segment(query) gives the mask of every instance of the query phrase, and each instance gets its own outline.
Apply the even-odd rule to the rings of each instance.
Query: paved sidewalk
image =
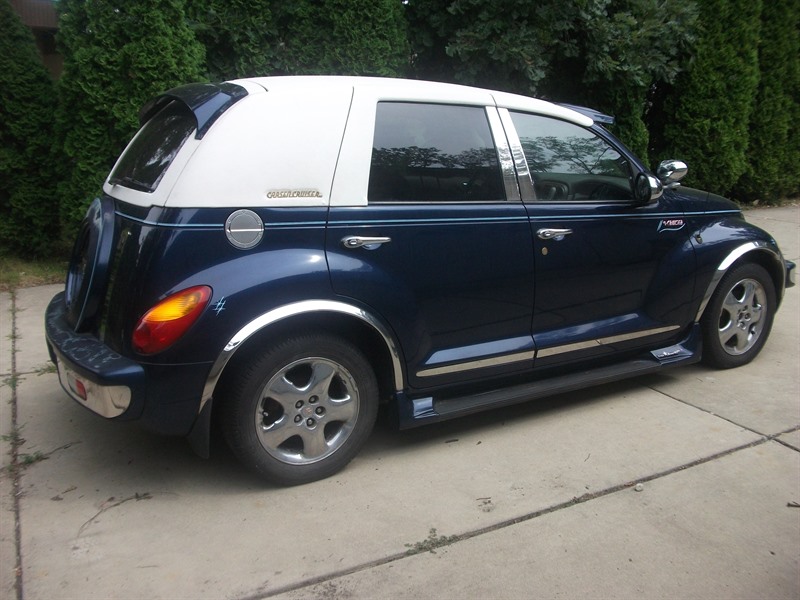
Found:
[[[555,598],[800,598],[800,341],[800,288],[789,289],[766,348],[755,362],[740,369],[717,372],[698,365],[401,433],[378,427],[364,450],[342,474],[320,482],[288,489],[269,487],[247,474],[222,445],[207,462],[195,457],[184,440],[156,437],[131,426],[106,422],[82,409],[61,390],[46,353],[43,335],[43,308],[61,286],[47,286],[0,294],[0,455],[0,599],[169,598]],[[789,258],[800,263],[800,206],[747,211],[748,220],[772,232]],[[11,450],[15,436],[19,440],[13,464]]]

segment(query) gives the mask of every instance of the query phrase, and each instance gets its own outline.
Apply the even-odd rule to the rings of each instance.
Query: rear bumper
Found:
[[[144,398],[145,376],[142,366],[114,352],[91,335],[74,333],[67,320],[63,292],[53,298],[47,308],[45,315],[46,340],[51,357],[58,367],[59,380],[63,388],[71,397],[90,410],[106,418],[120,417],[135,418],[139,415],[130,412],[141,412]]]
[[[140,363],[120,355],[90,334],[75,333],[67,320],[65,303],[61,292],[52,299],[45,313],[46,339],[51,358],[57,366],[60,383],[69,396],[89,410],[105,418],[117,420],[136,420],[147,429],[160,433],[175,435],[188,435],[198,415],[202,389],[211,364],[156,365]]]

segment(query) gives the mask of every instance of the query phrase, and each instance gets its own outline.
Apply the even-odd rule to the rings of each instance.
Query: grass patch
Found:
[[[0,254],[0,291],[9,291],[13,289],[38,286],[48,284],[61,283],[65,281],[68,264],[67,260],[57,258],[30,260]]]

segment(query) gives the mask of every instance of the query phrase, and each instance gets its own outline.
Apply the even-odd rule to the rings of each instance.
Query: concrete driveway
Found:
[[[737,370],[713,371],[699,365],[406,432],[379,426],[365,449],[341,475],[289,490],[267,486],[244,471],[220,443],[210,461],[195,458],[184,440],[156,437],[131,426],[106,422],[81,408],[61,390],[45,349],[42,314],[58,285],[0,294],[0,413],[3,470],[0,479],[0,597],[12,599],[109,598],[555,598],[800,598],[800,288],[789,289],[766,348],[755,362]],[[773,233],[789,259],[800,261],[800,206],[747,211],[748,219]]]

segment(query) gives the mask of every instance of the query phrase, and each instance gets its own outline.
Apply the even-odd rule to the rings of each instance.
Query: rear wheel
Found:
[[[225,437],[237,457],[251,469],[273,482],[285,485],[301,484],[330,476],[346,466],[366,441],[373,427],[377,413],[378,387],[372,368],[362,353],[344,340],[325,334],[310,334],[294,337],[269,347],[257,357],[235,369],[226,379],[227,395],[223,409],[223,428]]]
[[[769,335],[777,306],[774,285],[771,278],[765,269],[757,264],[747,263],[734,268],[722,278],[707,307],[701,322],[704,343],[703,358],[706,363],[717,368],[732,368],[748,363],[756,357],[763,347]]]

